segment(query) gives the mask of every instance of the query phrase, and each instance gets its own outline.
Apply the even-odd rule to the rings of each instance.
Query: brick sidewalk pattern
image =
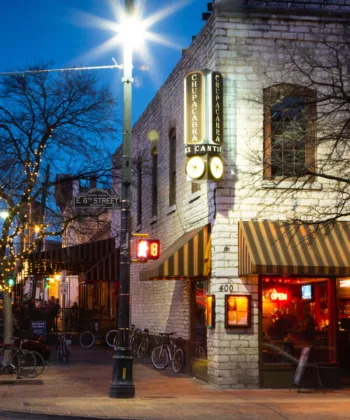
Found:
[[[147,359],[141,363],[135,359],[134,368],[134,377],[136,397],[132,399],[110,399],[108,395],[112,372],[112,350],[101,346],[86,350],[74,346],[70,365],[59,364],[54,350],[43,375],[35,379],[16,380],[14,376],[0,376],[0,413],[23,412],[30,418],[45,418],[49,415],[75,416],[79,418],[146,419],[259,419],[266,420],[284,419],[299,420],[350,419],[350,389],[326,390],[326,394],[310,390],[299,393],[295,390],[218,390],[203,382],[183,374],[176,375],[169,368],[164,371],[156,371]]]

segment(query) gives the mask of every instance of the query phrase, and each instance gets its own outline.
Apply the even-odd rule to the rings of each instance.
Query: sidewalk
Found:
[[[323,392],[306,391],[299,394],[293,390],[217,390],[205,383],[182,374],[176,375],[169,368],[164,371],[156,371],[146,359],[142,364],[136,359],[134,365],[134,378],[136,395],[134,399],[121,400],[108,398],[108,394],[112,373],[112,350],[101,346],[86,350],[74,345],[71,364],[67,365],[59,364],[54,349],[48,366],[39,378],[16,380],[14,376],[0,376],[0,414],[14,411],[27,413],[28,417],[40,419],[39,413],[45,415],[58,415],[97,418],[128,419],[258,419],[266,420],[285,419],[327,420],[332,419],[350,419],[350,390],[330,391]]]

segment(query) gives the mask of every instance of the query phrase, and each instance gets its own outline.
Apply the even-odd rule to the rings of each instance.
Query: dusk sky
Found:
[[[13,71],[25,66],[52,60],[54,68],[60,68],[80,66],[101,66],[113,64],[112,57],[121,64],[121,46],[117,45],[107,51],[96,53],[96,48],[114,35],[110,30],[93,27],[98,25],[101,19],[93,19],[91,15],[110,21],[116,21],[116,9],[117,1],[110,0],[0,0],[1,9],[0,18],[0,72]],[[177,48],[171,48],[151,42],[146,42],[150,53],[146,58],[136,54],[134,62],[133,121],[136,121],[181,57],[181,49],[190,46],[192,35],[197,35],[203,25],[202,12],[206,12],[207,0],[143,0],[141,3],[146,17],[169,7],[178,9],[155,24],[150,30],[160,35]],[[101,81],[110,83],[115,93],[120,96],[122,92],[122,70],[113,69],[111,70],[99,70],[96,74]],[[124,7],[124,0],[118,2]]]

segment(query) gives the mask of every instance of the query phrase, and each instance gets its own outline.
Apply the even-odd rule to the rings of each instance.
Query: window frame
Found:
[[[172,128],[169,132],[169,207],[176,205],[176,183],[177,179],[176,174],[176,155],[177,151],[176,142],[177,138],[176,137],[176,129]]]
[[[152,163],[151,167],[152,189],[152,206],[151,211],[152,217],[153,217],[157,216],[158,212],[158,151],[157,146],[152,147],[151,155]]]
[[[275,102],[273,99],[278,97],[282,98],[287,96],[294,97],[300,97],[304,98],[307,105],[307,128],[305,150],[305,165],[311,172],[315,172],[316,146],[315,148],[316,132],[315,128],[316,112],[316,103],[317,95],[315,91],[306,87],[289,84],[278,84],[267,87],[263,91],[264,123],[263,121],[264,135],[263,162],[263,178],[268,180],[275,179],[290,179],[303,178],[308,176],[307,174],[303,175],[289,175],[285,174],[277,175],[272,175],[272,168],[273,164],[272,159],[272,108]]]
[[[142,223],[142,173],[142,162],[140,158],[137,163],[137,225],[141,225]]]

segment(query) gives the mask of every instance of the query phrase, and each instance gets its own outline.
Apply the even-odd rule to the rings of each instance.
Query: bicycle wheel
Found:
[[[161,347],[156,347],[152,352],[151,359],[153,366],[157,369],[161,370],[165,369],[168,365],[168,354],[166,350],[163,346],[159,346]]]
[[[106,341],[108,345],[109,346],[115,348],[113,347],[117,347],[118,343],[118,340],[119,334],[118,330],[111,330],[107,333],[106,337]]]
[[[185,359],[184,355],[184,351],[180,348],[179,348],[175,351],[172,368],[175,373],[179,373],[182,369],[184,365]]]
[[[90,331],[85,331],[80,335],[79,340],[80,345],[84,348],[90,348],[94,343],[95,342],[95,338],[94,334]]]
[[[22,351],[22,350],[14,353],[11,358],[10,364],[13,370],[17,375],[19,377],[26,377],[30,375],[34,370],[36,366],[36,361],[35,357],[31,352],[27,351]]]
[[[60,343],[58,351],[59,359],[62,363],[68,363],[69,361],[69,351],[66,343],[64,341]]]
[[[42,374],[44,370],[46,365],[43,357],[38,351],[32,350],[34,351],[30,351],[34,356],[36,360],[36,364],[35,367],[33,371],[27,375],[27,377],[32,378],[34,378]]]
[[[146,354],[148,350],[148,347],[149,343],[147,339],[143,339],[138,347],[137,352],[136,354],[138,359],[142,359]]]

